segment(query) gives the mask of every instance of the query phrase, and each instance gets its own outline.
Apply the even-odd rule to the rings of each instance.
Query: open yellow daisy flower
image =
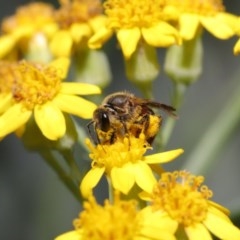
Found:
[[[26,49],[27,41],[34,37],[35,35],[39,34],[43,34],[47,39],[55,32],[57,28],[57,24],[55,22],[53,18],[53,7],[49,4],[38,2],[34,2],[36,3],[31,3],[25,6],[21,6],[21,7],[17,9],[16,14],[5,19],[2,23],[1,28],[1,32],[3,33],[0,37],[0,58],[4,57],[11,53],[13,50],[24,52]]]
[[[151,239],[158,240],[175,240],[174,233],[176,229],[176,225],[173,221],[155,222],[155,214],[144,214],[138,210],[137,202],[133,200],[127,201],[120,200],[119,195],[115,195],[114,202],[111,204],[108,199],[105,201],[104,206],[99,205],[92,196],[89,201],[84,203],[84,210],[79,214],[79,218],[74,220],[74,224],[75,230],[63,234],[54,239],[57,240],[130,240],[147,240]],[[159,228],[155,228],[157,224]]]
[[[72,50],[81,44],[85,47],[87,41],[93,34],[105,21],[105,16],[101,15],[102,11],[101,1],[97,0],[59,0],[60,4],[60,9],[56,11],[54,16],[57,23],[59,27],[58,31],[55,33],[50,45],[51,50],[55,56],[60,57],[65,57],[70,56]]]
[[[95,104],[75,95],[100,94],[100,89],[94,85],[82,83],[66,82],[62,82],[68,71],[69,63],[69,59],[65,58],[60,58],[48,64],[40,64],[23,61],[13,64],[1,64],[4,68],[2,71],[0,63],[0,74],[1,80],[10,81],[10,84],[6,83],[7,88],[1,88],[0,99],[4,99],[0,105],[0,138],[5,136],[21,127],[25,125],[32,115],[33,115],[38,126],[45,137],[51,140],[56,140],[64,135],[66,130],[65,118],[62,112],[73,114],[83,118],[91,118],[92,114],[96,107]]]
[[[204,28],[217,38],[222,39],[228,39],[234,35],[234,28],[236,17],[232,14],[226,12],[221,0],[169,0],[167,2],[168,8],[175,13],[176,17],[178,16],[179,30],[181,37],[185,40],[190,40],[194,38],[198,33],[201,28]]]
[[[100,48],[103,44],[106,41],[116,32],[117,38],[125,57],[129,58],[135,51],[139,42],[143,40],[149,45],[156,47],[167,47],[174,44],[179,44],[181,40],[180,39],[177,30],[171,25],[167,21],[168,16],[165,15],[164,8],[165,0],[135,0],[131,1],[125,0],[108,0],[104,2],[105,13],[107,16],[107,21],[106,25],[98,30],[90,39],[88,43],[90,48]]]
[[[146,193],[141,196],[151,202],[150,206],[146,207],[145,211],[156,212],[159,219],[167,219],[168,218],[175,221],[178,225],[178,229],[176,233],[176,236],[182,239],[197,240],[213,240],[212,234],[220,239],[229,240],[240,240],[240,230],[232,224],[228,216],[228,210],[214,202],[207,200],[212,197],[212,192],[207,186],[203,185],[204,177],[200,176],[195,176],[185,171],[177,171],[175,172],[164,172],[161,176],[159,182],[155,185],[151,194]]]
[[[114,144],[101,144],[94,146],[88,138],[86,143],[91,152],[89,156],[92,160],[92,168],[85,176],[81,183],[80,189],[84,197],[91,195],[92,190],[97,184],[105,173],[111,181],[113,188],[120,191],[125,194],[128,193],[135,183],[142,189],[148,192],[152,192],[152,187],[156,180],[152,171],[149,165],[168,162],[174,159],[184,152],[182,149],[178,149],[166,152],[143,156],[149,147],[147,146],[145,136],[144,134],[140,134],[139,138],[132,136],[122,138],[118,138]]]

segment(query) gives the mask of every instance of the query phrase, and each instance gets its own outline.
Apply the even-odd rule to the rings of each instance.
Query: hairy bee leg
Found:
[[[90,137],[92,141],[95,145],[99,144],[100,142],[96,129],[96,127],[94,123],[95,123],[94,121],[90,121],[87,125],[88,132]],[[91,131],[90,125],[91,126],[94,125],[94,131]],[[94,134],[94,138],[93,136]]]

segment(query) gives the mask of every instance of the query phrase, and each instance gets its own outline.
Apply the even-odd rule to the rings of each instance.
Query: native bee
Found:
[[[152,108],[156,108],[161,109],[173,116],[176,117],[175,110],[173,107],[157,102],[151,100],[139,98],[132,94],[128,92],[117,92],[107,96],[103,101],[101,105],[94,111],[93,116],[93,120],[88,124],[88,128],[90,135],[94,141],[95,144],[113,144],[117,137],[123,137],[129,134],[131,134],[138,138],[141,132],[145,134],[146,140],[151,145],[160,128],[162,120],[161,116],[155,114]],[[89,126],[93,125],[94,135]]]

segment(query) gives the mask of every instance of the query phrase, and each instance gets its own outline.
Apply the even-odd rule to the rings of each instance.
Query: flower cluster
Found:
[[[0,140],[14,132],[27,148],[36,150],[56,172],[62,181],[83,205],[83,209],[74,221],[74,230],[58,236],[56,240],[197,240],[210,240],[216,237],[223,240],[240,240],[240,230],[231,221],[229,216],[230,212],[224,207],[210,200],[214,193],[204,184],[204,176],[196,176],[187,171],[165,171],[161,164],[172,162],[185,151],[181,148],[164,151],[176,120],[175,109],[179,109],[183,95],[189,85],[197,80],[202,71],[202,36],[205,30],[218,39],[224,40],[240,35],[239,26],[239,17],[226,11],[222,0],[104,0],[59,0],[58,8],[48,3],[35,2],[19,7],[13,15],[4,19],[1,24],[0,47]],[[103,102],[99,108],[93,101],[99,102],[102,96],[86,96],[100,94],[110,82],[111,73],[108,60],[102,48],[114,35],[123,57],[127,79],[135,83],[142,92],[145,98],[135,98],[131,101],[122,94],[118,98]],[[159,74],[159,61],[157,52],[159,48],[166,48],[165,71],[171,80],[175,90],[173,106],[166,105],[153,100],[152,82]],[[102,205],[98,203],[95,189],[101,180],[107,178],[109,197]],[[83,153],[76,161],[72,147],[79,144]],[[85,131],[83,119],[92,119],[88,126],[90,139],[85,139]],[[162,117],[155,112],[155,108],[167,112],[166,123],[162,124]],[[240,39],[232,49],[236,56],[240,51]],[[85,175],[81,173],[86,169],[85,160],[91,160]],[[65,160],[66,168],[62,166],[61,160]],[[71,134],[76,137],[70,139]]]

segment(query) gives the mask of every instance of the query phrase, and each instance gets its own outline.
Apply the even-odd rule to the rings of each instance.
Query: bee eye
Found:
[[[101,119],[100,124],[101,125],[100,129],[105,132],[107,132],[110,128],[110,123],[109,119],[108,114],[104,112],[104,113],[101,114],[100,119]]]

